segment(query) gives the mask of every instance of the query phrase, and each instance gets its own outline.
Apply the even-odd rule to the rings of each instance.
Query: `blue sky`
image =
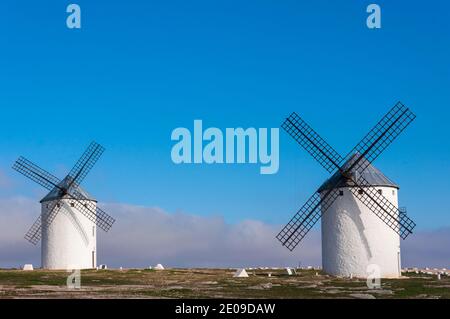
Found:
[[[450,112],[450,28],[448,23],[450,8],[448,1],[376,1],[382,8],[382,30],[370,30],[365,26],[367,1],[225,1],[80,1],[76,1],[82,8],[82,30],[68,30],[65,25],[65,1],[48,0],[24,2],[8,0],[0,3],[0,137],[0,169],[11,184],[0,190],[1,198],[22,195],[38,199],[45,194],[42,190],[10,169],[13,161],[22,154],[62,178],[92,139],[107,147],[104,156],[85,181],[86,189],[101,201],[160,207],[171,212],[181,211],[206,216],[222,216],[231,223],[250,218],[273,224],[285,223],[327,176],[326,172],[284,132],[280,132],[280,172],[271,176],[260,176],[258,165],[175,166],[170,157],[172,130],[180,126],[192,128],[194,119],[202,119],[205,127],[279,127],[284,117],[293,111],[297,112],[344,156],[396,101],[401,100],[417,114],[417,119],[374,164],[401,186],[400,201],[422,230],[450,226],[450,211],[445,203],[450,193],[450,147],[448,127]]]

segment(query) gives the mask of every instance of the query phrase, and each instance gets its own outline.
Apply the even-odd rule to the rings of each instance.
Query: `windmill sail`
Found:
[[[359,177],[371,164],[415,118],[414,114],[406,107],[402,103],[398,102],[353,149],[344,159],[302,119],[295,113],[291,114],[281,126],[290,135],[329,172],[334,172],[335,179],[330,179],[330,189],[320,195],[320,188],[293,217],[277,236],[283,245],[293,250],[321,216],[321,210],[326,211],[338,197],[332,190],[336,188],[341,181],[351,181],[355,187],[361,188],[371,186],[364,178],[359,181]],[[357,198],[404,239],[411,233],[416,223],[409,219],[400,220],[398,210],[380,193],[373,194],[372,190],[365,189],[360,193],[359,191]]]
[[[113,217],[109,216],[106,212],[92,204],[93,200],[81,189],[79,185],[84,179],[103,153],[105,149],[99,144],[92,142],[66,177],[61,180],[25,158],[21,156],[14,164],[12,168],[50,191],[50,192],[41,202],[48,202],[53,201],[54,208],[50,206],[48,216],[40,216],[33,224],[29,231],[26,233],[25,238],[35,245],[41,239],[41,228],[49,226],[57,215],[60,209],[62,199],[71,199],[74,207],[91,221],[100,227],[103,231],[108,231],[112,226],[115,221]],[[45,225],[41,224],[43,219],[45,219]]]

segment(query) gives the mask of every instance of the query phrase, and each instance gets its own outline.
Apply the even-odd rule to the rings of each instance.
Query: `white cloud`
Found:
[[[26,198],[20,197],[16,197],[11,199],[0,199],[0,267],[17,267],[31,260],[36,264],[39,264],[40,251],[32,245],[25,241],[24,236],[26,232],[32,224],[38,218],[40,211],[39,204]]]
[[[119,266],[146,266],[161,263],[171,266],[200,267],[276,266],[288,265],[293,266],[297,265],[301,255],[304,264],[320,265],[320,250],[318,234],[314,232],[303,248],[293,254],[279,244],[275,237],[280,227],[266,224],[253,220],[246,220],[234,225],[228,224],[220,217],[203,217],[182,213],[170,214],[156,208],[149,208],[124,205],[106,205],[106,209],[117,217],[118,222],[109,233],[101,236],[99,247],[99,257],[107,263]]]
[[[245,220],[235,224],[226,223],[220,216],[204,217],[186,213],[168,213],[160,209],[118,204],[108,204],[102,206],[106,211],[116,218],[117,222],[107,234],[99,230],[98,249],[98,263],[105,263],[112,267],[143,267],[160,263],[172,267],[240,267],[263,266],[296,266],[300,260],[304,266],[321,264],[320,232],[313,230],[294,252],[290,252],[279,244],[275,237],[281,225],[271,225],[255,220]],[[17,197],[16,198],[0,200],[0,267],[12,267],[30,262],[36,265],[40,264],[40,249],[24,241],[23,236],[39,214],[40,207],[37,201]],[[450,255],[448,248],[450,244],[450,227],[439,231],[420,232],[403,241],[403,266],[449,267]]]
[[[417,232],[409,237],[404,241],[402,241],[402,262],[404,266],[430,267],[445,268],[450,268],[450,227],[445,227],[437,230]]]

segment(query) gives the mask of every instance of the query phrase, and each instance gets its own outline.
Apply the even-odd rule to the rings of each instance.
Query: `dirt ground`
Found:
[[[382,289],[368,289],[366,280],[332,277],[313,270],[299,270],[296,275],[290,276],[283,270],[248,270],[249,278],[233,278],[234,270],[218,269],[170,269],[161,271],[137,269],[128,270],[91,270],[81,271],[81,288],[67,288],[67,278],[71,273],[60,271],[51,271],[37,270],[33,271],[9,270],[0,270],[0,298],[359,298],[363,299],[386,298],[443,298],[450,299],[450,277],[443,275],[440,281],[433,275],[405,274],[405,278],[393,280],[382,280]]]

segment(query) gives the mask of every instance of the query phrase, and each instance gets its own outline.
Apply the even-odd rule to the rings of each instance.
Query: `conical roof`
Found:
[[[58,184],[59,188],[56,187],[45,196],[40,202],[45,202],[63,199],[65,195],[61,194],[60,189],[67,189],[71,183],[73,179],[71,176],[67,176]],[[76,187],[76,190],[88,200],[95,201],[95,199],[84,190],[80,187]]]
[[[390,187],[399,188],[399,186],[387,177],[378,169],[374,166],[368,162],[366,158],[362,158],[357,167],[366,167],[364,170],[352,168],[351,173],[357,180],[359,176],[362,176],[371,186],[376,187],[376,186],[381,187]],[[324,182],[320,187],[318,191],[321,192],[325,190],[328,190],[336,184],[335,188],[348,187],[354,187],[354,185],[347,179],[342,176],[340,172],[336,172],[333,176]],[[343,169],[345,170],[351,167],[360,156],[357,152],[343,165]]]

